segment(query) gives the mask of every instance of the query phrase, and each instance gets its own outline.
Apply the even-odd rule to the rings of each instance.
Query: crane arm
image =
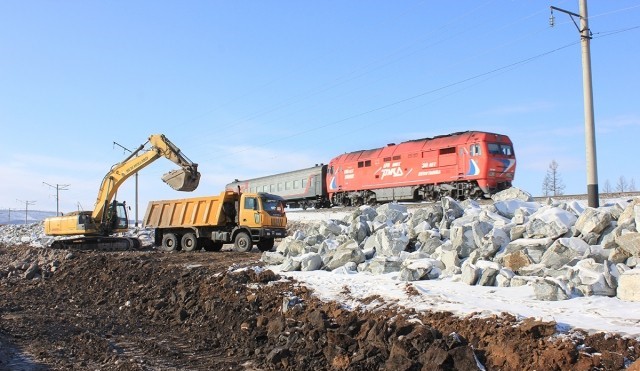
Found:
[[[113,199],[117,191],[124,181],[131,176],[159,158],[163,156],[180,166],[181,170],[173,170],[168,173],[163,175],[162,179],[174,189],[180,191],[193,191],[199,185],[200,174],[197,170],[197,165],[184,156],[178,147],[161,134],[155,134],[150,136],[147,143],[151,143],[151,148],[139,154],[145,147],[146,143],[142,145],[123,161],[112,166],[111,170],[107,173],[102,182],[99,190],[97,199],[92,213],[92,217],[96,222],[100,222],[105,219],[109,204]]]

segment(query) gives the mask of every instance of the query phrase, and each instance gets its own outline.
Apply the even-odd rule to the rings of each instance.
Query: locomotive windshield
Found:
[[[488,143],[488,150],[490,154],[497,155],[513,156],[513,151],[512,146],[508,144],[494,143]]]

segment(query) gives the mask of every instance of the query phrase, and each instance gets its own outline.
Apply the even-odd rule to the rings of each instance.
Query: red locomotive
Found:
[[[357,205],[396,200],[429,200],[438,199],[443,196],[450,196],[457,199],[488,197],[492,194],[511,187],[514,177],[516,161],[511,140],[505,135],[474,131],[468,131],[393,144],[377,149],[357,151],[340,155],[329,162],[326,181],[328,197],[333,205]]]
[[[436,200],[446,195],[458,199],[486,197],[510,187],[514,178],[516,161],[511,140],[505,135],[475,131],[468,131],[388,145],[382,148],[347,153],[334,158],[328,165],[321,164],[310,168],[241,181],[237,180],[227,185],[227,189],[239,190],[243,192],[265,192],[282,196],[288,205],[296,207],[329,207],[333,205],[352,205],[373,204],[378,202]]]

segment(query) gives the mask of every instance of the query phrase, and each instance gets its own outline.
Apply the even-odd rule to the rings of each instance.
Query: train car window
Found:
[[[503,145],[505,144],[501,145],[501,150],[502,154],[509,156],[511,156],[513,153],[512,147],[509,145]]]
[[[300,187],[300,180],[294,180],[293,187],[295,189],[301,188]]]
[[[284,187],[283,183],[278,183],[278,191],[282,191],[284,188]]]
[[[275,184],[271,184],[270,187],[270,192],[272,192],[276,191],[276,186]]]
[[[365,163],[365,167],[370,167],[371,165],[371,160],[366,160]]]
[[[364,163],[363,161],[359,161],[358,164],[358,168],[360,168],[364,167]]]
[[[447,147],[449,148],[444,148],[440,149],[440,155],[453,154],[457,153],[456,152],[455,147]]]
[[[385,162],[390,162],[392,160],[391,157],[386,157],[382,160]]]
[[[472,144],[470,147],[470,152],[472,156],[480,156],[481,154],[481,150],[479,144]]]
[[[496,143],[488,143],[488,150],[490,154],[500,154],[502,153],[500,147],[500,145]]]
[[[307,179],[303,179],[302,182],[302,188],[306,188],[307,183]]]
[[[333,166],[330,166],[329,171],[330,175],[333,175],[334,174],[334,170]]]
[[[285,190],[290,190],[292,187],[292,182],[290,181],[286,181],[285,184]]]
[[[397,155],[398,156],[393,156],[393,159],[394,161],[402,159],[401,158],[401,156]]]

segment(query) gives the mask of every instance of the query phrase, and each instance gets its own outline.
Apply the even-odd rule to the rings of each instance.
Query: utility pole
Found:
[[[69,185],[68,184],[64,185],[57,184],[54,186],[50,184],[43,181],[42,183],[52,188],[55,188],[56,190],[56,216],[58,216],[60,215],[59,210],[59,191],[64,190],[68,190]]]
[[[36,201],[27,201],[17,200],[17,201],[25,204],[25,224],[29,223],[28,222],[28,206],[32,205],[36,203]]]
[[[581,37],[583,87],[584,105],[585,127],[586,161],[587,167],[587,181],[588,203],[589,207],[599,207],[596,150],[595,131],[592,84],[590,47],[591,33],[588,24],[587,0],[579,0],[579,9],[580,15],[566,10],[551,6],[550,25],[554,27],[554,22],[553,9],[568,14],[580,33]],[[575,22],[574,16],[580,19],[580,26]]]
[[[136,172],[135,175],[135,227],[138,227],[138,172]],[[132,151],[125,147],[114,141],[113,144],[114,146],[118,146],[124,150],[130,152],[128,153],[133,153]]]

